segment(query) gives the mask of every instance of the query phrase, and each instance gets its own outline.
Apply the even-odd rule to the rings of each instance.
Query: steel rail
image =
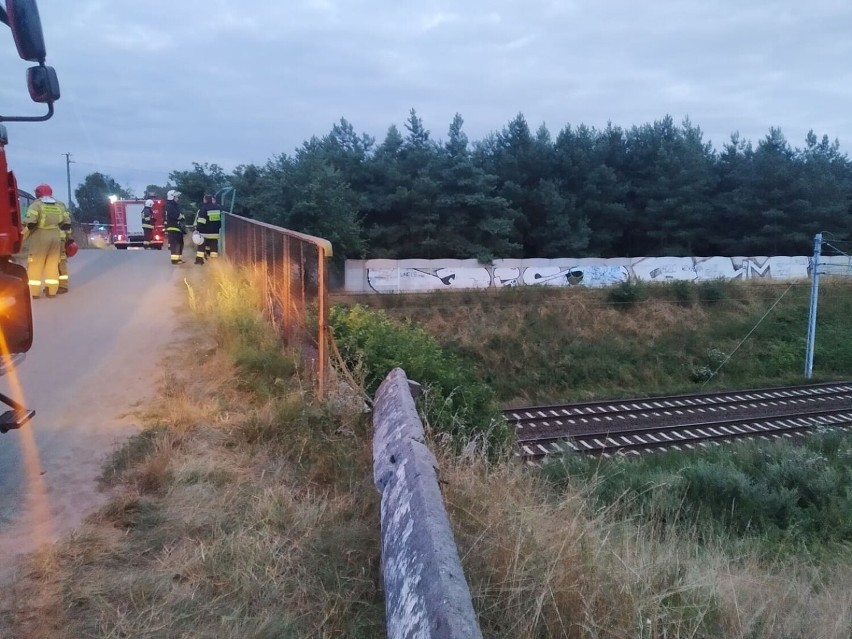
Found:
[[[551,432],[579,435],[586,432],[625,431],[640,429],[649,423],[670,426],[689,420],[696,423],[712,422],[721,418],[734,419],[741,417],[769,417],[808,413],[821,409],[852,409],[852,388],[849,392],[811,396],[801,396],[779,399],[744,399],[723,404],[696,405],[690,408],[652,409],[641,409],[611,413],[585,414],[571,417],[551,418],[541,418],[536,421],[527,420],[513,423],[517,438],[521,440],[540,438]]]
[[[549,419],[571,418],[619,413],[627,414],[657,410],[668,410],[737,404],[750,401],[792,399],[798,397],[828,396],[852,392],[852,382],[828,382],[824,383],[794,386],[709,393],[656,396],[624,400],[605,400],[505,409],[503,414],[510,423],[517,424],[531,423]]]
[[[800,415],[788,415],[765,418],[754,418],[643,429],[639,431],[595,433],[578,436],[552,436],[520,442],[518,455],[528,461],[536,461],[548,456],[562,454],[569,451],[609,456],[616,454],[639,454],[643,452],[657,452],[669,449],[693,449],[708,442],[718,443],[741,439],[806,435],[819,427],[852,429],[852,409],[831,409]]]
[[[510,415],[518,409],[503,411],[516,430],[518,450],[515,454],[529,462],[536,462],[547,456],[562,454],[568,451],[605,456],[648,453],[669,449],[684,450],[740,439],[759,437],[767,438],[794,437],[812,433],[815,428],[852,428],[852,384],[845,381],[801,386],[717,393],[568,404],[557,407],[533,407],[526,410],[528,415],[513,420]],[[680,405],[673,405],[671,399],[687,401]],[[573,407],[580,408],[579,414],[570,412]],[[741,409],[752,413],[735,415]],[[563,409],[555,417],[553,408]]]

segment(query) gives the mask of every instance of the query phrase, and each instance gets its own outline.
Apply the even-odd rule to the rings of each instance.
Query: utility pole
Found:
[[[812,281],[808,327],[805,368],[804,373],[807,380],[812,377],[817,308],[820,269],[821,247],[823,238],[822,233],[817,233],[814,239],[814,250],[812,268]]]
[[[74,161],[70,159],[71,155],[69,152],[63,154],[66,158],[67,189],[67,202],[69,209],[72,207],[71,190],[70,168],[70,164],[74,162]]]

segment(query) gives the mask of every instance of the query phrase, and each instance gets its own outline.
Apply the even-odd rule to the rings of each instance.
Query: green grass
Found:
[[[546,464],[542,471],[547,480],[562,489],[573,483],[590,486],[594,508],[607,509],[616,504],[626,517],[678,528],[681,533],[697,534],[703,541],[715,543],[719,539],[746,540],[756,543],[760,554],[771,558],[777,555],[793,555],[805,549],[812,554],[852,554],[852,491],[852,434],[838,430],[790,442],[750,441],[711,448],[698,453],[668,453],[610,460],[574,455]]]
[[[389,372],[397,367],[403,368],[408,378],[423,385],[425,392],[421,404],[427,424],[437,432],[449,435],[459,449],[473,439],[481,439],[486,448],[496,454],[505,449],[510,440],[510,432],[498,409],[493,392],[487,384],[477,380],[478,375],[468,361],[441,348],[437,341],[423,329],[406,320],[394,320],[381,310],[370,310],[360,305],[350,307],[334,306],[330,314],[329,323],[340,351],[348,366],[362,368],[365,372],[365,391],[372,396]]]
[[[534,289],[361,299],[372,307],[338,304],[332,322],[344,356],[371,392],[393,365],[428,387],[420,407],[440,469],[441,488],[484,636],[516,639],[628,637],[654,638],[847,639],[852,617],[849,595],[850,553],[850,437],[832,434],[798,445],[725,447],[700,455],[659,455],[632,462],[569,457],[540,471],[462,445],[466,438],[487,438],[497,404],[635,395],[712,387],[751,386],[800,380],[807,300],[804,287],[793,288],[734,354],[734,350],[787,287],[714,283],[691,288],[678,284],[644,287],[631,303],[610,303],[607,291]],[[372,638],[384,635],[384,597],[380,578],[379,497],[372,480],[369,418],[358,395],[333,379],[328,401],[316,400],[313,381],[257,310],[262,306],[250,276],[219,266],[194,277],[210,278],[189,288],[193,329],[185,364],[164,380],[163,400],[147,419],[149,428],[115,455],[104,471],[113,499],[73,537],[33,557],[21,579],[0,598],[0,635],[19,637],[258,637]],[[815,367],[820,376],[848,376],[852,352],[844,327],[850,312],[845,286],[825,286],[821,306]],[[717,376],[709,375],[733,353]]]
[[[631,284],[612,289],[511,289],[465,293],[465,303],[444,293],[396,296],[375,296],[368,302],[391,317],[425,328],[441,348],[461,358],[474,372],[476,381],[482,381],[494,390],[497,400],[504,405],[547,403],[572,400],[786,384],[803,380],[810,288],[806,282],[794,285],[713,281],[696,284],[677,282],[667,285]],[[852,314],[852,288],[841,282],[829,281],[821,288],[814,365],[815,379],[834,379],[852,376],[852,341],[847,320]]]
[[[802,383],[810,286],[715,281],[696,284],[678,282],[662,286],[630,282],[607,290],[512,290],[464,293],[465,303],[450,304],[447,295],[377,297],[382,324],[394,316],[413,331],[425,326],[436,347],[457,357],[472,381],[490,386],[503,404],[537,403]],[[723,538],[758,543],[762,553],[789,553],[803,547],[814,553],[843,553],[852,540],[852,494],[848,490],[852,477],[847,469],[852,455],[849,438],[830,434],[796,445],[747,443],[701,453],[657,455],[641,459],[604,462],[583,457],[569,458],[545,471],[550,482],[562,488],[572,481],[579,490],[590,490],[595,507],[608,508],[618,504],[626,518],[678,526],[679,534],[691,534],[711,544]],[[852,341],[847,318],[852,316],[852,288],[835,280],[822,287],[815,358],[819,379],[852,377]],[[353,311],[371,317],[360,305]]]

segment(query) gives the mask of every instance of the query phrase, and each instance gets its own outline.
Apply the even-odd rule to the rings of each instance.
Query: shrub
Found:
[[[678,280],[668,284],[677,304],[684,307],[690,307],[694,304],[696,297],[696,291],[695,286],[692,282],[680,280]]]
[[[331,309],[329,323],[342,355],[349,365],[360,364],[366,370],[365,389],[372,396],[392,368],[401,367],[409,378],[425,386],[428,400],[423,406],[427,422],[437,430],[450,436],[457,447],[463,446],[472,439],[482,439],[490,451],[502,450],[509,440],[510,432],[499,411],[493,390],[479,380],[474,367],[460,358],[441,349],[436,340],[410,321],[394,321],[383,311],[374,311],[358,305],[348,308],[336,306]]]
[[[690,380],[696,383],[701,383],[709,381],[720,368],[726,360],[727,354],[715,347],[711,347],[706,352],[700,362],[692,367],[690,374]]]
[[[715,304],[730,300],[729,285],[725,280],[719,279],[716,280],[702,281],[697,284],[699,301],[704,304]]]
[[[617,305],[623,309],[627,309],[631,308],[641,301],[645,299],[647,295],[645,288],[641,283],[633,280],[628,280],[610,288],[608,292],[608,299],[610,303]]]
[[[595,503],[602,508],[619,502],[627,512],[667,525],[676,525],[686,530],[701,530],[707,539],[721,534],[736,537],[757,537],[774,543],[776,547],[793,551],[802,546],[816,550],[828,543],[849,544],[852,540],[852,493],[848,488],[852,479],[852,434],[829,432],[801,440],[798,444],[747,441],[703,451],[701,456],[678,453],[648,455],[637,459],[622,458],[607,462],[594,458],[572,455],[543,467],[544,477],[556,485],[578,484],[591,486]]]

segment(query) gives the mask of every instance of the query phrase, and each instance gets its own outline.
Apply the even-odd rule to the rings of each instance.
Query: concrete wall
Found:
[[[464,289],[483,289],[515,286],[604,287],[631,280],[654,282],[753,279],[787,280],[809,278],[811,258],[803,256],[751,257],[679,257],[551,259],[496,260],[490,264],[481,264],[475,260],[346,260],[345,291],[351,293],[390,293]],[[823,258],[831,272],[848,275],[852,269],[849,257]]]
[[[382,567],[386,605],[387,635],[390,639],[478,639],[482,637],[439,488],[436,459],[424,443],[424,432],[403,370],[396,368],[384,380],[375,397],[373,424],[374,481],[381,495],[381,525]]]

